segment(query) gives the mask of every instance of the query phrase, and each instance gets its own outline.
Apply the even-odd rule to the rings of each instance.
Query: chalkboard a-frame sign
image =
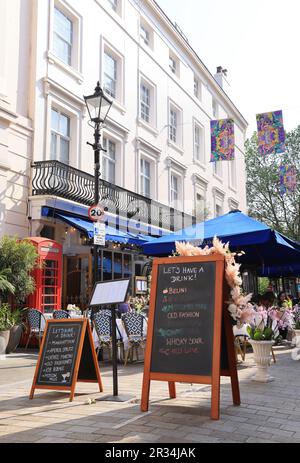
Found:
[[[66,391],[70,391],[70,402],[74,397],[76,382],[85,382],[98,383],[100,392],[104,391],[103,390],[99,367],[92,337],[91,329],[88,320],[84,318],[80,319],[65,319],[47,320],[44,334],[29,398],[32,399],[34,395],[35,389],[46,389]]]
[[[221,255],[213,256],[178,257],[154,259],[152,273],[150,304],[141,404],[141,411],[148,411],[150,384],[151,380],[168,381],[170,398],[176,398],[175,382],[212,384],[211,407],[211,418],[218,420],[220,413],[220,376],[230,376],[232,389],[233,401],[234,405],[240,405],[240,400],[232,326],[229,314],[224,301],[228,300],[229,290],[224,278],[225,260]]]

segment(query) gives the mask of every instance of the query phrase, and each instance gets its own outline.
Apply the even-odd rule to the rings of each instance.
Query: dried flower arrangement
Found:
[[[229,243],[225,244],[220,241],[217,237],[214,237],[213,242],[213,246],[211,247],[206,246],[205,248],[196,247],[189,243],[180,242],[176,242],[176,254],[182,256],[206,256],[216,254],[224,255],[226,264],[225,271],[226,280],[231,290],[230,293],[231,299],[228,303],[228,309],[231,316],[238,326],[240,326],[251,321],[252,321],[255,311],[253,307],[250,303],[253,294],[246,295],[242,293],[242,279],[240,275],[240,264],[237,264],[235,260],[235,256],[244,254],[243,250],[240,254],[232,253],[229,248]]]

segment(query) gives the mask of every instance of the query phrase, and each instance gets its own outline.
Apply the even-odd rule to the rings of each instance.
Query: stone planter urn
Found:
[[[294,329],[294,334],[293,341],[294,343],[297,347],[300,346],[300,329]]]
[[[10,335],[7,347],[6,348],[6,353],[8,354],[14,352],[18,346],[19,343],[22,335],[23,330],[22,329],[22,325],[14,325],[10,330]]]
[[[10,334],[10,330],[3,330],[5,331],[0,331],[0,356],[3,355],[5,355],[7,346],[9,341]]]
[[[268,367],[270,366],[271,354],[271,349],[275,341],[262,341],[248,340],[253,349],[254,356],[254,360],[256,364],[256,374],[252,378],[253,381],[262,382],[266,383],[274,380],[275,379],[268,374]]]

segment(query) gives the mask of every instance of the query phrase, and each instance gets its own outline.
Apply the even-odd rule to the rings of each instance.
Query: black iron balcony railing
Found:
[[[194,219],[191,215],[184,214],[184,213],[143,196],[110,183],[100,178],[99,185],[100,202],[108,212],[158,227],[173,231],[183,228],[192,224]],[[93,205],[94,201],[94,176],[72,167],[57,161],[40,161],[33,164],[34,173],[32,183],[32,195],[36,196],[41,195],[52,195],[71,200],[89,206]]]

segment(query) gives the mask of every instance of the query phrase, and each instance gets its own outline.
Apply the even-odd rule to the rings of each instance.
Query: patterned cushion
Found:
[[[135,312],[128,312],[122,316],[122,320],[125,326],[126,331],[129,338],[129,339],[133,339],[133,337],[140,338],[144,337],[143,336],[143,323],[144,319],[143,316]]]
[[[111,338],[111,314],[109,310],[101,310],[95,314],[93,318],[93,320],[97,334],[100,340],[101,341],[106,342],[108,341],[106,340]]]
[[[55,310],[53,313],[53,318],[56,319],[64,319],[69,318],[69,313],[67,311],[61,310]]]
[[[42,316],[40,311],[36,309],[28,309],[27,314],[27,318],[31,332],[38,332],[40,329],[41,322],[41,318]]]

